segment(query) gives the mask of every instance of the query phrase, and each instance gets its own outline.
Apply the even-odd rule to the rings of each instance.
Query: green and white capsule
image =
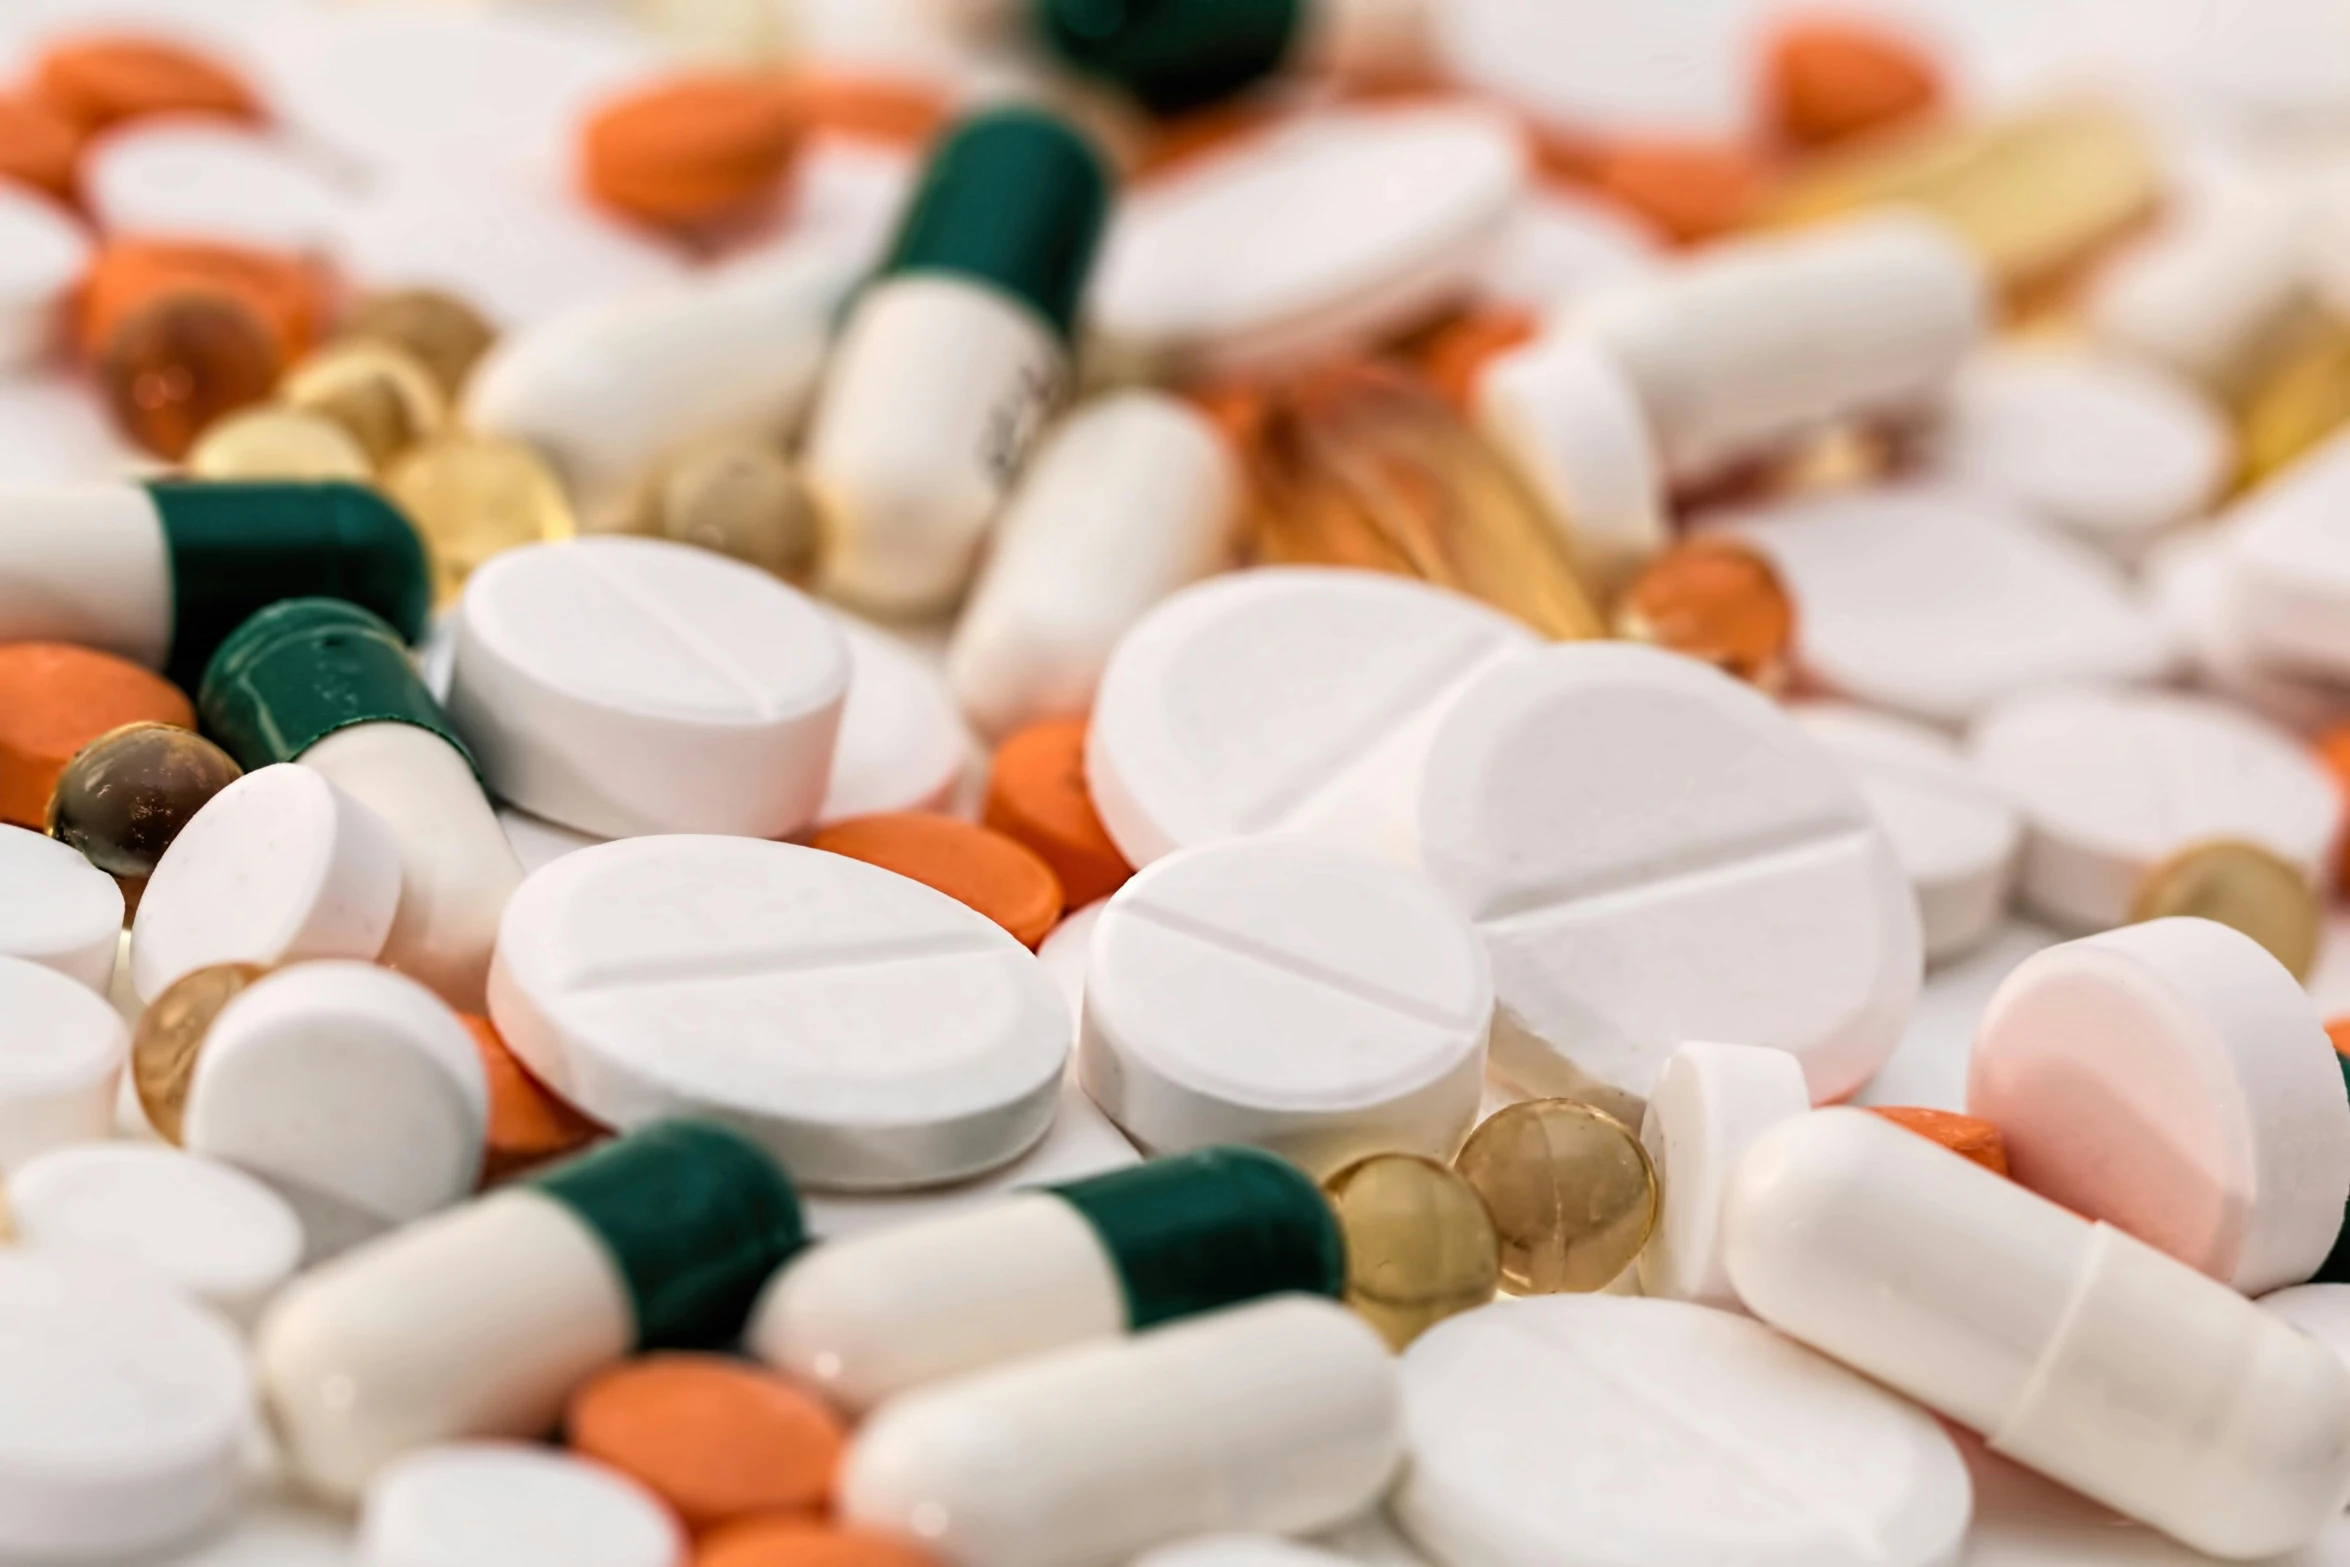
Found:
[[[385,1237],[297,1280],[266,1312],[256,1337],[256,1370],[290,1463],[303,1481],[331,1497],[353,1498],[379,1469],[409,1451],[465,1438],[536,1438],[553,1429],[568,1393],[593,1373],[640,1350],[717,1347],[731,1343],[764,1280],[805,1243],[799,1199],[785,1172],[754,1144],[715,1125],[681,1121],[649,1126],[537,1178]]]
[[[401,848],[402,892],[381,960],[428,985],[461,1011],[483,1011],[488,971],[501,916],[524,875],[469,757],[442,709],[426,690],[393,627],[357,605],[323,597],[280,601],[250,618],[221,644],[204,673],[198,704],[205,728],[248,772],[273,763],[297,762],[322,774],[391,824]]]
[[[1412,69],[1427,54],[1428,0],[1036,0],[1035,28],[1069,67],[1122,89],[1153,114],[1174,115],[1230,100],[1287,71],[1366,77],[1396,76]]]
[[[760,1359],[823,1391],[846,1410],[859,1413],[902,1391],[1080,1342],[1128,1333],[1278,1292],[1341,1296],[1346,1274],[1343,1236],[1333,1212],[1312,1180],[1287,1161],[1250,1147],[1216,1147],[1158,1159],[1071,1184],[1023,1193],[998,1204],[825,1244],[787,1269],[770,1286],[753,1315],[747,1344]]]
[[[317,595],[349,600],[374,612],[409,641],[422,634],[431,604],[426,554],[409,520],[373,490],[353,483],[125,481],[21,487],[0,492],[0,641],[60,641],[107,651],[165,673],[191,689],[217,645],[255,611],[283,597]]]

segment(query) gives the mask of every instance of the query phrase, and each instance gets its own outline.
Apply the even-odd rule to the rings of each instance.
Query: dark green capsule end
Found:
[[[1275,74],[1294,51],[1306,21],[1305,0],[1042,0],[1037,19],[1047,42],[1076,72],[1113,82],[1155,115],[1168,116],[1206,107],[1237,97]]]
[[[435,733],[466,754],[448,718],[423,685],[395,628],[369,611],[345,600],[313,597],[284,600],[254,614],[222,642],[204,672],[197,701],[204,729],[246,769],[295,760],[325,736],[356,725],[381,721],[408,723]]]

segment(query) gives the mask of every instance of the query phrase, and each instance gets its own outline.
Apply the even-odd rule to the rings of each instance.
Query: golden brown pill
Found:
[[[1658,1182],[1650,1157],[1630,1128],[1604,1111],[1576,1101],[1552,1099],[1514,1104],[1493,1115],[1471,1134],[1454,1166],[1484,1200],[1499,1238],[1502,1287],[1514,1294],[1585,1293],[1604,1289],[1634,1263],[1655,1225],[1659,1204]]]

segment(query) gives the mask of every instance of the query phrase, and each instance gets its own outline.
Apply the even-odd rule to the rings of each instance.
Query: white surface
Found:
[[[2235,613],[2246,637],[2262,655],[2290,667],[2341,678],[2350,672],[2350,542],[2350,436],[2335,437],[2256,490],[2226,515]]]
[[[1457,694],[1487,668],[1536,645],[1524,628],[1466,597],[1383,574],[1333,569],[1268,568],[1211,580],[1164,601],[1122,639],[1103,680],[1088,736],[1087,783],[1106,830],[1130,863],[1141,867],[1179,847],[1242,836],[1297,835],[1410,857],[1417,778],[1434,728]]]
[[[1666,1059],[1639,1130],[1663,1193],[1654,1230],[1638,1261],[1642,1294],[1734,1311],[1740,1309],[1720,1257],[1719,1228],[1723,1193],[1743,1151],[1770,1126],[1810,1111],[1811,1102],[1800,1065],[1786,1052],[1758,1046],[1689,1042]]]
[[[1921,957],[1915,904],[1886,836],[1836,762],[1758,691],[1693,660],[1630,644],[1580,642],[1495,667],[1469,687],[1436,730],[1419,798],[1419,844],[1428,872],[1485,934],[1498,998],[1493,1070],[1526,1092],[1643,1099],[1668,1054],[1688,1039],[1719,1039],[1786,1049],[1801,1059],[1815,1102],[1856,1091],[1891,1055],[1918,991]]]
[[[1970,1519],[1971,1491],[1962,1459],[1926,1413],[1752,1321],[1685,1303],[1591,1295],[1505,1301],[1444,1322],[1416,1341],[1402,1359],[1410,1466],[1394,1506],[1403,1528],[1450,1567],[1638,1567],[1661,1562],[1737,1562],[1755,1567],[1936,1567],[1953,1559]]]
[[[92,247],[86,232],[65,210],[46,197],[12,183],[0,191],[0,368],[11,368],[40,359],[61,337],[62,315],[70,293],[85,267]]]
[[[132,929],[131,972],[140,999],[150,1002],[176,980],[199,968],[226,962],[277,964],[324,958],[373,959],[383,950],[401,895],[400,846],[387,822],[315,771],[291,764],[274,764],[243,774],[204,804],[174,838],[148,880]]]
[[[840,855],[744,839],[684,836],[621,841],[572,854],[534,874],[509,907],[491,985],[491,1012],[508,1046],[550,1087],[602,1123],[624,1129],[675,1115],[706,1114],[757,1137],[808,1187],[883,1191],[946,1183],[1006,1164],[1045,1134],[1069,1050],[1070,1021],[1037,960],[989,919],[918,883]]]
[[[849,1522],[910,1533],[959,1567],[1095,1567],[1167,1542],[1215,1531],[1304,1532],[1337,1524],[1378,1497],[1402,1456],[1398,1379],[1386,1347],[1362,1320],[1333,1302],[1284,1296],[1109,1343],[1079,1346],[908,1396],[885,1406],[856,1434],[836,1487],[842,1516]]]
[[[157,670],[169,653],[174,617],[173,582],[164,530],[155,502],[144,488],[128,482],[50,477],[0,499],[0,641],[61,641],[114,654]]]
[[[1092,936],[1079,1049],[1079,1071],[1088,1095],[1147,1152],[1174,1153],[1221,1143],[1247,1143],[1277,1152],[1319,1177],[1374,1152],[1401,1150],[1447,1160],[1467,1135],[1479,1101],[1495,993],[1479,933],[1419,874],[1357,851],[1278,840],[1208,845],[1170,855],[1143,869],[1112,897]]]
[[[112,877],[97,869],[80,852],[30,829],[0,824],[0,955],[41,963],[103,995],[111,983],[123,920],[124,895]]]
[[[199,241],[278,252],[313,253],[325,249],[350,199],[301,149],[277,137],[212,119],[144,119],[101,138],[78,168],[79,187],[99,226],[109,235]]]
[[[12,1171],[53,1148],[104,1139],[110,1134],[118,1084],[130,1044],[124,1022],[103,997],[53,969],[15,957],[0,957],[0,1172]]]
[[[935,662],[904,643],[897,635],[842,613],[834,617],[849,650],[850,677],[819,820],[820,824],[886,812],[944,809],[952,802],[975,748]]]
[[[1983,715],[1970,740],[1975,770],[2015,806],[2027,827],[2020,890],[2023,900],[2045,918],[2081,929],[2102,929],[2125,922],[2144,875],[2174,854],[2209,840],[2242,838],[2266,847],[2303,871],[2314,886],[2328,882],[2344,813],[2340,789],[2299,740],[2238,709],[2177,693],[2081,690],[2018,696]]]
[[[367,1567],[517,1567],[526,1563],[562,1563],[567,1567],[682,1567],[687,1547],[682,1529],[657,1498],[635,1480],[611,1468],[540,1447],[468,1442],[430,1449],[406,1457],[377,1477],[367,1491],[360,1514],[360,1555]]]
[[[1527,178],[1526,155],[1512,126],[1488,109],[1453,105],[1397,105],[1328,111],[1251,138],[1139,190],[1123,204],[1107,238],[1092,299],[1093,320],[1109,351],[1173,373],[1269,373],[1377,342],[1472,290],[1482,258],[1504,230]]]
[[[785,838],[810,824],[823,795],[849,677],[849,654],[830,617],[811,600],[764,572],[701,548],[654,539],[603,537],[509,549],[474,572],[465,587],[448,709],[494,794],[518,807],[579,831],[609,838],[667,832]]]
[[[1580,334],[1548,336],[1497,358],[1481,372],[1473,392],[1476,425],[1542,501],[1594,589],[1606,593],[1621,585],[1669,542],[1662,473],[1647,418],[1636,393],[1605,349]]]

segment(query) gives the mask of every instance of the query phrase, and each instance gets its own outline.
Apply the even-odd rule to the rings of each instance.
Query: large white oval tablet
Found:
[[[524,810],[580,831],[609,837],[700,832],[781,838],[813,821],[826,784],[850,669],[848,652],[830,617],[810,600],[765,572],[696,547],[652,539],[603,537],[508,550],[471,575],[464,591],[448,708],[495,794]]]
[[[2126,921],[2144,875],[2175,854],[2210,840],[2241,839],[2263,845],[2304,871],[2314,886],[2327,874],[2344,811],[2340,793],[2320,763],[2296,740],[2249,714],[2209,700],[2171,693],[2086,689],[2015,697],[1984,716],[1970,738],[1976,770],[2014,804],[2027,827],[2020,887],[2024,901],[2045,918],[2078,929],[2104,929]]]
[[[1786,1049],[1802,1062],[1815,1101],[1836,1100],[1862,1087],[1898,1044],[1922,978],[1916,903],[1882,830],[1837,763],[1760,692],[1696,661],[1633,644],[1564,644],[1491,668],[1463,694],[1434,733],[1419,799],[1419,842],[1426,870],[1485,934],[1499,1003],[1493,1046],[1496,1073],[1529,1093],[1608,1097],[1634,1117],[1668,1055],[1688,1039],[1725,1039]]]
[[[2207,920],[2164,919],[2068,943],[2032,956],[2009,976],[1985,1011],[1970,1062],[1966,1109],[2002,1129],[2015,1181],[2088,1218],[2105,1221],[2252,1295],[2310,1278],[2341,1232],[2350,1186],[2350,1095],[2319,1015],[2294,977],[2250,937]]]
[[[95,218],[107,234],[209,242],[297,254],[324,250],[349,199],[296,148],[279,139],[221,122],[167,117],[137,123],[101,138],[80,167],[80,188]]]
[[[183,1111],[183,1144],[189,1150],[236,1166],[260,1178],[288,1201],[302,1221],[311,1263],[459,1201],[477,1184],[487,1115],[487,1089],[476,1044],[463,1021],[434,993],[407,977],[360,962],[316,962],[286,967],[240,992],[216,1017],[197,1056]]]
[[[1824,689],[1936,723],[1962,723],[2004,696],[2068,680],[2150,680],[2164,673],[2171,657],[2168,640],[2158,623],[2133,598],[2115,563],[2090,547],[2032,522],[2006,499],[1944,486],[1921,485],[1840,492],[1797,499],[1729,520],[1741,537],[1764,550],[1786,579],[1800,612],[1797,655],[1805,672]]]
[[[750,839],[674,836],[620,841],[572,853],[531,876],[506,909],[490,983],[490,1010],[503,1039],[538,1077],[586,1114],[620,1130],[679,1115],[709,1116],[759,1138],[805,1185],[852,1190],[896,1190],[955,1181],[1011,1161],[1045,1134],[1070,1050],[1071,1019],[1036,957],[988,918],[919,883],[839,854]]]
[[[152,872],[133,923],[130,955],[133,982],[141,999],[151,1001],[177,979],[198,968],[233,961],[270,965],[315,958],[373,959],[390,934],[402,890],[401,850],[391,827],[382,817],[309,767],[281,762],[243,775],[213,797],[182,828]]]
[[[1655,1229],[1638,1262],[1642,1293],[1730,1310],[1741,1309],[1720,1257],[1719,1230],[1723,1196],[1730,1176],[1744,1150],[1772,1126],[1812,1109],[1801,1066],[1786,1052],[1759,1046],[1690,1042],[1666,1060],[1646,1107],[1640,1132],[1663,1193]]]
[[[118,1084],[128,1051],[128,1033],[122,1018],[103,996],[49,967],[13,957],[0,957],[0,1172],[13,1170],[55,1147],[104,1139],[111,1134]]]
[[[834,619],[848,650],[850,674],[830,771],[818,818],[820,825],[867,815],[913,810],[945,810],[953,801],[975,747],[935,659],[928,659],[893,634],[836,611]]]
[[[62,207],[45,197],[13,183],[0,188],[0,366],[14,368],[38,359],[50,349],[59,334],[61,312],[90,255],[91,243],[85,232]]]
[[[1573,138],[1671,137],[1734,143],[1753,134],[1759,115],[1755,24],[1762,9],[1745,0],[1678,0],[1670,5],[1623,7],[1604,0],[1452,0],[1432,9],[1440,66],[1466,88],[1510,102],[1551,130]]]
[[[1147,1152],[1167,1154],[1225,1142],[1263,1146],[1320,1175],[1372,1153],[1400,1150],[1448,1160],[1473,1123],[1482,1088],[1494,987],[1479,936],[1423,876],[1359,851],[1281,840],[1208,845],[1165,857],[1135,876],[1110,900],[1092,936],[1079,1049],[1080,1076],[1090,1097]]]
[[[1843,764],[1885,829],[1918,901],[1926,959],[1937,963],[1971,950],[1992,933],[2007,907],[2024,833],[2015,809],[1971,767],[1958,746],[1939,731],[1862,708],[1832,703],[1808,703],[1791,709],[1803,729]]]
[[[360,1518],[360,1560],[369,1567],[682,1567],[688,1552],[683,1532],[662,1504],[638,1482],[613,1469],[543,1448],[487,1442],[450,1444],[413,1453],[383,1470],[365,1491]]]
[[[1575,1294],[1497,1303],[1442,1323],[1411,1345],[1402,1362],[1409,1465],[1393,1506],[1403,1528],[1447,1567],[1649,1567],[1658,1563],[1739,1563],[1743,1567],[1943,1567],[1957,1559],[1971,1514],[1972,1490],[1961,1455],[1926,1412],[1750,1319],[1681,1302]]]
[[[20,1244],[47,1250],[94,1254],[146,1267],[238,1322],[249,1324],[301,1262],[303,1231],[292,1209],[268,1187],[228,1165],[153,1143],[89,1143],[53,1151],[19,1169],[6,1183],[6,1214]]]
[[[2350,678],[2350,436],[2336,437],[2260,487],[2227,514],[2232,596],[2239,624],[2255,649],[2271,660],[2300,670]]]
[[[247,1359],[231,1327],[162,1282],[93,1261],[21,1249],[0,1251],[0,1559],[115,1563],[193,1535],[228,1506],[235,1494],[240,1446],[250,1434],[253,1414]]]
[[[1128,861],[1140,867],[1180,847],[1238,837],[1292,834],[1409,857],[1414,792],[1431,733],[1457,694],[1488,667],[1539,645],[1520,625],[1459,594],[1379,573],[1318,568],[1271,568],[1224,576],[1182,591],[1160,604],[1121,640],[1102,681],[1088,732],[1087,785],[1106,829]]]
[[[51,968],[103,994],[111,983],[123,924],[124,898],[119,885],[75,850],[52,838],[23,828],[0,824],[0,955],[25,959]]]
[[[1152,366],[1198,373],[1271,372],[1376,341],[1469,291],[1526,183],[1526,157],[1519,134],[1504,118],[1480,107],[1410,105],[1343,109],[1300,118],[1139,189],[1124,202],[1107,239],[1091,298],[1091,314],[1107,350]]]

